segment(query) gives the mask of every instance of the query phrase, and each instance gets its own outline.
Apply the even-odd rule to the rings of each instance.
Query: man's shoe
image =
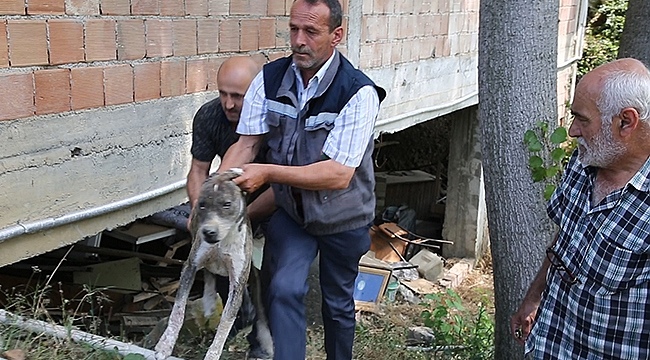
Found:
[[[247,352],[246,359],[249,360],[273,360],[273,358],[267,354],[263,354],[259,349],[252,349]]]

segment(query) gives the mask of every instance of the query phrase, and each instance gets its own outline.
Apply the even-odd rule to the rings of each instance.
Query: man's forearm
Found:
[[[186,189],[187,189],[188,198],[190,202],[190,206],[193,208],[198,198],[202,184],[203,184],[209,175],[209,171],[211,163],[209,162],[204,162],[194,159],[192,159],[191,167],[187,177]]]
[[[263,135],[244,136],[242,135],[239,140],[229,147],[222,160],[218,171],[222,172],[232,168],[236,168],[240,167],[244,164],[249,163],[254,160],[259,150],[259,148]]]
[[[542,264],[538,272],[532,282],[524,298],[530,300],[537,302],[541,301],[541,296],[543,292],[546,287],[546,277],[548,270],[550,266],[550,262],[547,257],[544,257]],[[549,246],[553,246],[558,239],[559,233],[556,233],[553,240]]]
[[[356,169],[339,164],[333,160],[326,160],[303,166],[283,166],[271,165],[268,172],[268,182],[285,184],[295,187],[309,190],[342,189],[347,188]]]
[[[538,272],[530,285],[528,290],[524,298],[526,300],[538,303],[541,301],[541,297],[543,292],[546,287],[546,275],[550,266],[550,262],[545,258]]]

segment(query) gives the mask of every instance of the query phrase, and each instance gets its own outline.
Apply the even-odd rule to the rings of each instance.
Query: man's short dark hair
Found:
[[[330,10],[329,26],[330,33],[331,32],[342,24],[342,8],[339,0],[306,0],[304,1],[311,5],[315,5],[321,3],[325,4]]]

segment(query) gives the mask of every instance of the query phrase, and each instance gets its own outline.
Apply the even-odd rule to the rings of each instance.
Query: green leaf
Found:
[[[536,135],[534,131],[530,130],[527,130],[524,135],[524,142],[527,146],[528,145],[533,141],[538,141],[537,135]]]
[[[543,166],[543,160],[541,157],[534,155],[529,157],[529,165],[531,169],[535,169]]]
[[[528,149],[531,152],[538,152],[542,150],[542,144],[539,140],[535,139],[528,144],[527,143]]]
[[[560,162],[567,156],[566,152],[563,148],[559,147],[552,151],[550,155],[553,160],[554,161],[559,163]]]
[[[545,178],[546,173],[545,169],[540,167],[541,168],[536,168],[531,170],[531,174],[534,182],[539,182],[544,180]]]
[[[566,128],[562,127],[559,127],[555,129],[555,131],[551,134],[550,139],[551,143],[556,144],[560,144],[566,141],[567,139],[567,133]]]
[[[560,170],[559,167],[555,166],[552,166],[546,169],[546,176],[547,178],[551,178],[558,174]]]
[[[126,355],[123,360],[146,360],[146,359],[143,355],[139,354],[131,353],[127,355]]]
[[[545,187],[543,195],[544,195],[544,199],[547,201],[550,200],[551,197],[556,188],[557,187],[553,184],[547,184]]]

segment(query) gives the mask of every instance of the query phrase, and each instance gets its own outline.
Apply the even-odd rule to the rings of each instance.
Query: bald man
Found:
[[[578,147],[567,165],[562,182],[548,203],[547,213],[560,229],[548,249],[541,268],[511,321],[511,331],[517,341],[524,344],[528,359],[650,359],[650,72],[639,60],[621,59],[600,66],[585,75],[577,85],[571,111],[574,118],[568,133],[578,141]]]
[[[249,56],[231,57],[223,62],[218,71],[217,78],[217,85],[219,92],[219,97],[204,104],[197,112],[193,121],[193,135],[191,151],[192,157],[191,167],[187,177],[187,191],[191,207],[196,203],[201,186],[209,175],[211,164],[217,155],[222,157],[230,146],[238,140],[238,136],[235,132],[240,117],[244,95],[254,77],[260,70],[260,66]]]
[[[223,62],[217,73],[217,85],[220,96],[202,105],[195,115],[193,121],[193,131],[191,152],[192,156],[191,167],[187,177],[187,191],[189,199],[190,209],[196,205],[201,186],[209,175],[212,161],[218,156],[222,157],[230,146],[237,141],[239,137],[235,130],[240,119],[241,110],[244,96],[252,80],[260,70],[260,66],[250,57],[246,56],[230,58]],[[255,314],[249,295],[245,292],[241,308],[230,335],[232,336],[253,322]],[[266,202],[260,200],[248,206],[247,210],[254,226],[259,223],[272,212],[273,207],[271,198]],[[228,277],[216,276],[216,289],[222,299],[227,302],[229,286]],[[250,344],[250,354],[256,354],[254,358],[267,358],[256,339],[254,332],[247,337]],[[257,159],[261,162],[264,158],[262,153]]]

